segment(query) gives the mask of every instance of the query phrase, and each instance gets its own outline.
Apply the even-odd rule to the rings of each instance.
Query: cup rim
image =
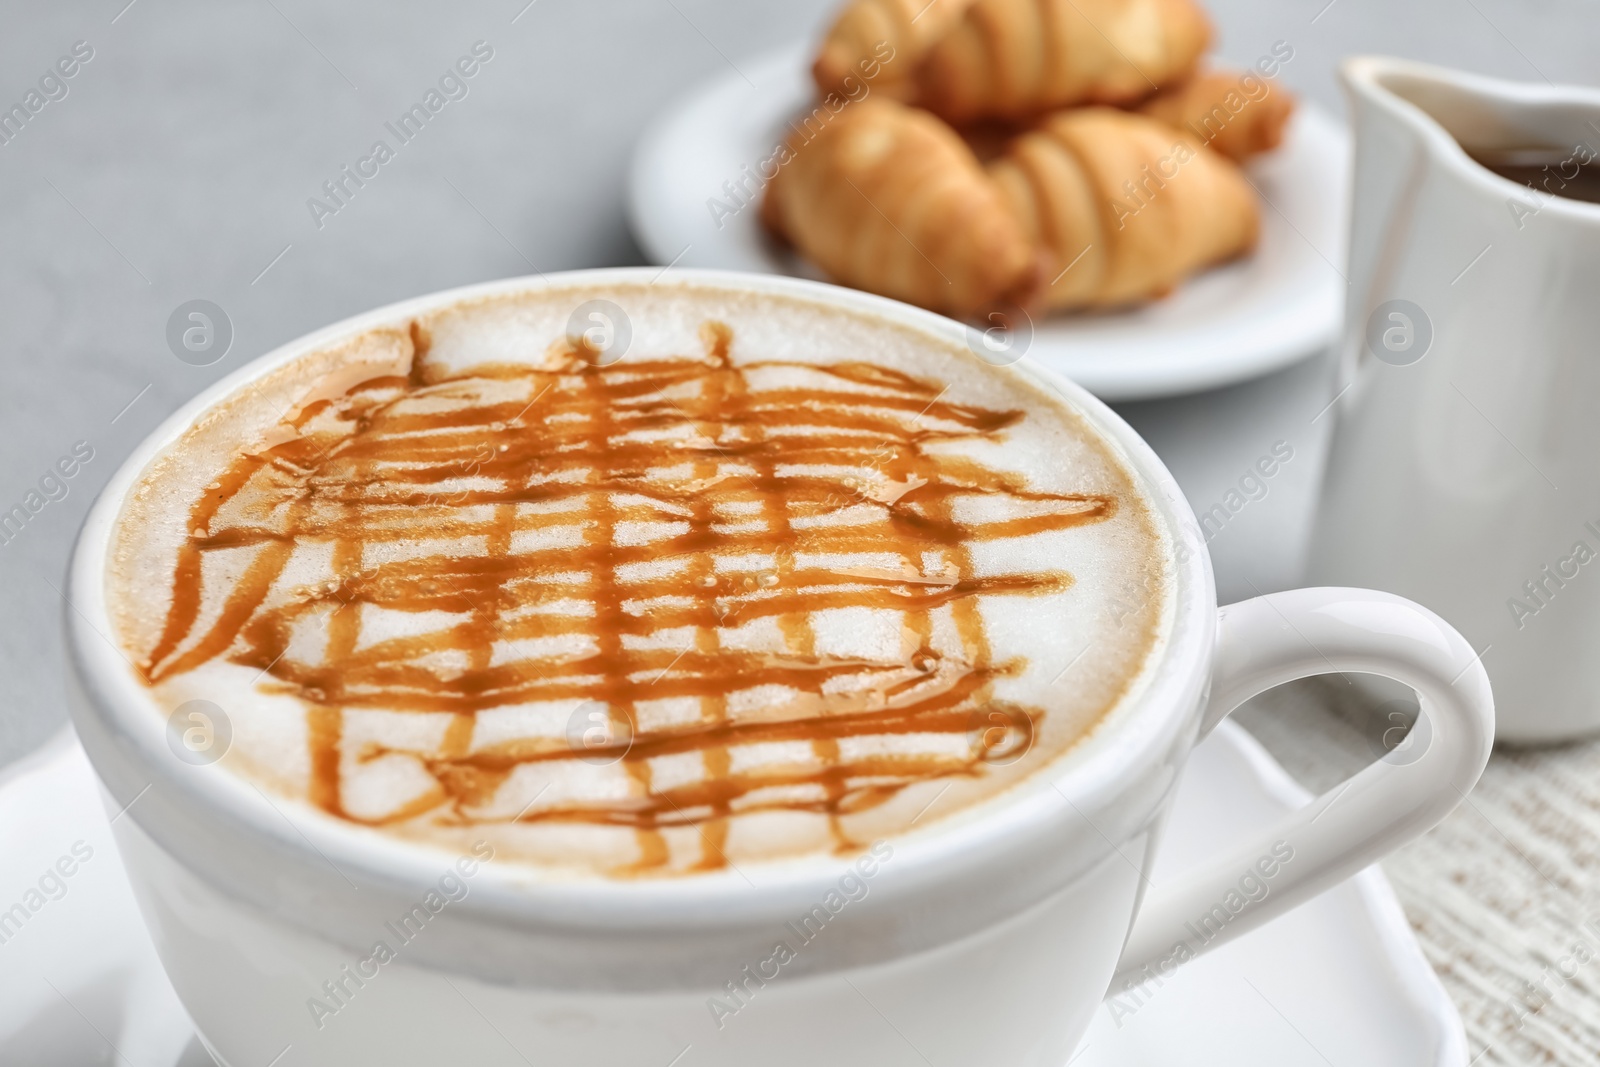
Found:
[[[244,776],[220,768],[177,767],[166,745],[164,720],[113,640],[103,580],[109,543],[125,497],[150,462],[207,410],[283,364],[348,336],[457,304],[520,293],[662,281],[659,269],[634,267],[577,270],[479,283],[408,298],[304,334],[242,365],[181,406],[140,442],[103,487],[84,520],[70,558],[65,610],[67,665],[99,720],[152,775],[223,816],[310,860],[330,852],[340,857],[338,869],[390,888],[431,884],[457,857],[443,846],[414,842],[335,818],[297,800],[270,803]],[[1012,786],[931,827],[892,837],[897,880],[919,885],[953,874],[1011,844],[1034,840],[1062,815],[1062,797],[1081,812],[1102,810],[1150,768],[1170,763],[1174,743],[1191,742],[1209,680],[1218,611],[1211,563],[1190,506],[1166,466],[1124,419],[1081,387],[1025,356],[1009,368],[1067,401],[1114,450],[1135,476],[1172,540],[1172,617],[1141,693],[1114,709],[1067,751]],[[543,920],[600,928],[676,928],[783,917],[818,900],[849,871],[857,856],[811,855],[701,873],[630,879],[595,877],[552,879],[516,863],[484,863],[473,880],[473,892],[454,907],[516,917],[535,907]],[[968,327],[936,313],[878,296],[815,281],[730,271],[674,269],[670,285],[764,293],[806,300],[920,330],[946,342],[961,340]],[[1161,797],[1144,798],[1153,818]]]

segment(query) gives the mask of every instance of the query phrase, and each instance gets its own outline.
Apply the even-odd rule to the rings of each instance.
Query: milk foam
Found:
[[[409,373],[420,340],[430,382],[488,365],[548,366],[578,304],[604,298],[625,309],[633,337],[616,371],[667,357],[705,358],[708,322],[727,326],[727,357],[754,396],[823,382],[823,368],[861,362],[936,384],[923,418],[936,430],[952,408],[1021,413],[998,434],[954,435],[927,450],[1013,477],[1032,494],[1077,494],[1113,501],[1109,518],[1015,537],[971,538],[954,553],[932,548],[919,558],[858,544],[848,551],[705,552],[691,560],[649,550],[683,535],[684,517],[616,521],[610,543],[645,550],[613,568],[607,582],[682,585],[653,601],[623,608],[625,620],[667,619],[675,605],[716,602],[736,605],[803,586],[806,573],[831,572],[834,589],[900,580],[900,596],[948,588],[961,568],[976,585],[1014,575],[1065,574],[1070,580],[1031,595],[976,595],[921,611],[923,635],[913,640],[909,611],[878,607],[821,607],[804,613],[802,649],[785,617],[667,625],[623,636],[620,646],[639,674],[624,714],[592,695],[535,693],[458,711],[360,704],[320,708],[284,670],[293,663],[315,668],[355,612],[353,654],[449,630],[483,604],[398,611],[350,593],[433,555],[488,559],[496,552],[476,526],[345,548],[309,536],[296,541],[263,606],[272,608],[338,585],[330,611],[298,618],[276,665],[239,661],[240,643],[154,682],[149,692],[162,717],[189,699],[211,700],[229,716],[234,740],[222,764],[290,801],[331,807],[317,762],[337,761],[336,814],[386,833],[459,851],[487,838],[499,855],[555,875],[676,873],[833,851],[934,824],[1002,792],[1061,756],[1143,685],[1172,613],[1166,534],[1123,461],[1066,402],[950,343],[907,328],[799,299],[666,283],[537,292],[465,303],[326,346],[274,371],[215,407],[147,469],[121,514],[107,580],[119,640],[140,664],[162,643],[181,551],[196,536],[190,512],[238,457],[296,439],[289,421],[365,381]],[[985,664],[1006,665],[974,690],[970,730],[849,731],[823,742],[751,732],[738,741],[615,761],[568,758],[588,700],[601,733],[631,732],[637,743],[724,722],[742,726],[799,718],[824,722],[965,683]],[[704,419],[677,418],[664,406],[664,422],[619,433],[660,444],[662,473],[684,500],[709,501],[721,537],[763,522],[746,493],[751,467],[728,456],[740,438]],[[579,631],[496,637],[489,648],[433,648],[409,667],[443,679],[521,665],[556,676],[615,635]],[[754,666],[802,660],[868,665],[811,697],[779,684],[731,685],[717,696],[652,694],[649,677],[676,678],[680,656],[707,663],[738,653]],[[843,469],[819,473],[859,493],[818,515],[789,515],[794,543],[828,523],[875,522],[916,486],[884,477],[868,442]],[[1032,735],[1024,750],[978,761],[968,772],[914,776],[879,801],[865,767],[890,775],[917,761],[967,760],[995,709],[1026,716]],[[537,574],[554,591],[505,611],[499,635],[526,619],[593,620],[592,574],[551,563]],[[207,633],[225,616],[229,596],[264,550],[259,546],[209,548],[192,636]],[[391,389],[398,412],[550,400],[517,376],[404,397]],[[508,553],[579,552],[593,537],[589,518],[514,530]],[[1057,502],[1023,504],[1002,494],[954,498],[950,518],[975,530]],[[700,797],[703,782],[756,781],[732,806],[686,810],[670,798]],[[429,509],[447,493],[470,494],[501,483],[466,468],[429,491]],[[823,782],[839,766],[860,769],[845,812]],[[649,796],[669,798],[646,830],[628,821]],[[532,501],[514,505],[521,519],[566,506]],[[464,524],[495,512],[493,504],[457,506]],[[784,440],[801,447],[808,430],[799,414]],[[469,769],[477,785],[438,803]],[[918,640],[934,668],[911,664]],[[331,748],[317,739],[333,720],[338,734]],[[562,758],[523,759],[537,748]],[[558,389],[583,388],[578,375]]]

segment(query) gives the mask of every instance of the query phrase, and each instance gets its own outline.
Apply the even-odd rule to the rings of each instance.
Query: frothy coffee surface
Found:
[[[465,303],[333,343],[281,367],[213,408],[146,469],[120,516],[108,575],[115,626],[163,717],[195,699],[221,708],[232,738],[221,765],[285,799],[394,835],[461,851],[477,840],[553,876],[671,874],[864,847],[873,840],[958,817],[1059,757],[1141,686],[1170,616],[1164,533],[1121,459],[1066,402],[932,335],[799,299],[667,283],[535,292]],[[568,329],[574,308],[599,298],[623,309],[627,352],[617,361]]]

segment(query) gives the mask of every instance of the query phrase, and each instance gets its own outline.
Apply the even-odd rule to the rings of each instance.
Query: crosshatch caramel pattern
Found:
[[[580,341],[558,339],[539,364],[488,364],[452,372],[429,364],[427,332],[414,324],[410,374],[372,378],[290,413],[281,433],[237,456],[193,505],[161,635],[142,666],[152,686],[220,658],[261,671],[259,687],[303,701],[311,750],[311,801],[332,814],[375,824],[426,817],[456,824],[508,819],[632,827],[643,871],[669,863],[664,828],[695,826],[702,844],[697,870],[720,867],[730,816],[781,809],[826,815],[838,850],[855,848],[839,819],[884,803],[913,782],[982,774],[996,753],[1028,745],[1044,710],[996,701],[992,683],[1023,664],[993,661],[977,599],[1061,592],[1074,581],[1068,573],[975,574],[969,545],[1105,521],[1118,510],[1115,495],[1040,492],[947,446],[1003,436],[1022,413],[957,404],[939,384],[859,361],[826,365],[732,360],[727,326],[705,323],[702,354],[603,362]],[[345,717],[361,709],[450,715],[441,744],[420,756],[435,786],[379,819],[348,812],[340,786]],[[492,812],[495,794],[519,767],[544,761],[614,765],[627,774],[626,796],[528,805],[521,813]],[[843,607],[898,612],[903,636],[895,655],[861,658],[817,650],[815,613]],[[589,716],[581,741],[569,729],[475,745],[478,715],[494,709],[557,702]],[[282,579],[294,553],[331,550],[333,579],[287,590]],[[207,554],[244,549],[252,555],[225,590],[207,588]],[[373,609],[437,622],[366,640],[362,620]],[[641,720],[643,701],[693,700],[699,713],[663,724]],[[776,644],[753,649],[728,640],[741,626],[776,624]],[[700,773],[658,784],[661,761],[698,754]],[[960,647],[933,640],[935,613],[947,608]],[[740,759],[739,754],[793,750],[806,745],[808,758]],[[851,565],[888,552],[896,565]],[[986,505],[963,519],[963,499]],[[363,761],[390,751],[370,745]]]

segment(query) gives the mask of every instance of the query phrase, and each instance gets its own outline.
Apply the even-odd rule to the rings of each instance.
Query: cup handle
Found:
[[[1433,827],[1465,798],[1486,765],[1493,741],[1493,701],[1487,674],[1469,643],[1439,616],[1415,603],[1387,593],[1347,588],[1310,588],[1267,595],[1221,608],[1212,684],[1201,727],[1202,736],[1249,698],[1293,679],[1334,672],[1370,673],[1394,679],[1418,691],[1422,713],[1401,745],[1248,843],[1146,891],[1107,995],[1170,972],[1174,965],[1253,929],[1324,891]]]

